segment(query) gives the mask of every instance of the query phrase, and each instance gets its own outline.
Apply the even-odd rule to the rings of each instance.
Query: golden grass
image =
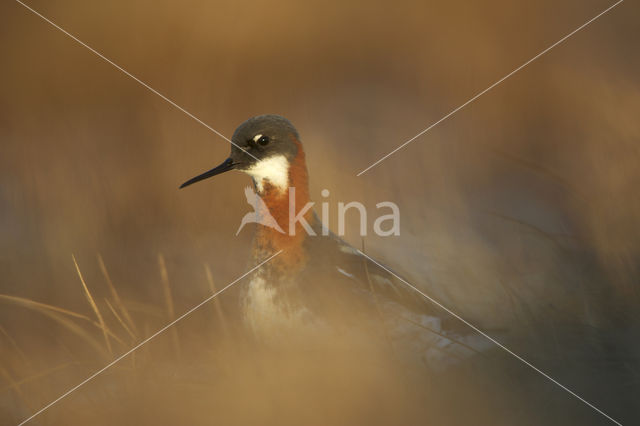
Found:
[[[38,310],[47,310],[67,315],[92,322],[92,320],[86,316],[63,308],[39,302],[35,301],[31,299],[24,298],[17,296],[8,295],[4,294],[0,294],[0,300],[3,300],[30,308]]]
[[[136,340],[136,336],[123,320],[119,315],[112,305],[109,301],[109,300],[105,298],[105,302],[108,307],[114,316],[129,335],[132,339],[134,341]]]
[[[343,357],[343,353],[353,350],[352,342],[348,340],[327,355],[318,349],[310,350],[291,347],[293,353],[245,351],[240,338],[207,340],[207,335],[190,340],[188,335],[180,335],[184,345],[184,362],[168,363],[163,354],[170,353],[177,341],[166,339],[164,347],[145,345],[131,354],[132,364],[112,372],[117,380],[117,387],[102,386],[88,397],[89,404],[76,402],[73,414],[58,408],[62,414],[44,420],[65,418],[67,424],[97,424],[90,415],[117,412],[123,416],[130,416],[133,410],[121,404],[123,395],[140,397],[135,406],[157,407],[158,401],[167,405],[155,415],[153,409],[149,410],[148,418],[174,424],[178,421],[170,415],[200,420],[199,415],[208,416],[213,405],[226,406],[248,397],[251,401],[251,413],[243,407],[225,409],[221,423],[226,424],[225,420],[240,418],[249,423],[274,424],[300,424],[286,421],[277,423],[262,421],[271,414],[271,399],[288,408],[301,410],[289,416],[297,421],[299,416],[306,416],[319,401],[329,405],[328,423],[337,424],[341,416],[353,416],[345,424],[385,424],[373,422],[363,414],[377,405],[386,404],[388,412],[402,413],[404,391],[418,402],[407,403],[408,409],[415,409],[415,413],[406,414],[424,420],[425,404],[436,404],[428,398],[439,401],[440,396],[412,395],[413,389],[405,386],[411,380],[399,376],[403,371],[393,369],[398,362],[393,354],[386,354],[383,346],[365,347]],[[168,316],[175,317],[174,304],[165,259],[159,253],[158,261],[165,302],[163,318],[158,317],[158,310],[126,299],[119,308],[115,299],[104,298],[104,303],[113,315],[103,314],[101,323],[74,311],[15,296],[0,295],[0,300],[39,312],[55,320],[82,337],[80,344],[90,344],[106,355],[106,339],[98,338],[106,332],[111,340],[123,341],[108,328],[116,322],[121,325],[113,327],[121,335],[135,339],[153,334],[157,321]],[[29,371],[25,367],[12,368],[8,362],[0,366],[0,376],[8,383],[0,388],[0,392],[14,392],[23,408],[15,411],[16,415],[27,416],[59,395],[76,368],[67,368],[73,364],[83,367],[83,362],[65,362],[37,371]],[[122,315],[125,301],[132,312],[147,312],[147,316],[133,316],[142,321],[137,324],[144,334],[136,334]],[[230,324],[217,297],[214,301],[216,319],[220,321],[220,332]],[[427,377],[418,392],[435,389],[438,395],[442,390],[437,377]],[[203,262],[209,289],[213,295],[217,290],[210,266]],[[375,396],[382,385],[387,386],[380,393],[384,398],[370,403],[370,392]],[[107,417],[101,424],[119,423],[118,419]],[[84,297],[90,298],[97,309],[97,301],[86,289]],[[81,326],[85,321],[93,325],[89,333]],[[0,334],[13,341],[7,331],[0,327]],[[77,345],[72,348],[74,356],[83,349]],[[12,351],[7,351],[2,360],[9,360]],[[16,354],[21,354],[17,343],[13,342]],[[164,389],[171,389],[164,400]],[[388,365],[386,355],[393,356]],[[173,389],[182,393],[177,397]],[[320,424],[309,421],[300,423]],[[175,327],[171,333],[179,333]],[[466,369],[459,374],[468,374]]]
[[[215,311],[222,330],[225,334],[228,333],[228,327],[224,313],[220,301],[217,297],[213,299],[214,307]],[[206,276],[210,291],[212,295],[218,291],[215,284],[211,270],[208,264],[205,263],[204,265]]]
[[[101,254],[97,254],[97,258],[100,269],[106,281],[116,306],[119,309],[122,316],[127,323],[131,330],[135,333],[137,333],[136,327],[134,322],[131,317],[128,310],[122,301],[112,281],[105,264]]]
[[[88,286],[74,255],[72,255],[72,260],[83,288],[84,295],[96,316],[96,321],[85,315],[65,308],[40,302],[19,296],[0,294],[0,302],[22,307],[44,315],[74,334],[80,337],[79,342],[92,348],[107,360],[111,360],[113,356],[112,340],[127,348],[131,346],[126,344],[121,338],[110,329],[106,318],[101,311],[95,298]],[[0,365],[0,375],[8,385],[0,388],[0,392],[13,391],[30,411],[42,404],[33,392],[27,392],[22,389],[25,384],[35,383],[41,386],[39,381],[78,362],[67,362],[36,372],[29,364],[29,359],[6,330],[0,326],[0,334],[9,342],[6,347],[12,347],[13,351],[6,351],[3,357],[6,365]],[[120,297],[109,275],[102,257],[98,254],[98,263],[114,301],[105,298],[104,302],[115,319],[132,341],[138,341],[137,328],[130,314],[131,309],[143,314],[150,318],[175,318],[175,310],[166,268],[163,256],[159,254],[158,258],[160,269],[162,286],[164,291],[166,306],[164,312],[140,303],[128,301],[128,308]],[[11,368],[8,363],[10,352],[16,354],[20,362],[18,367]],[[103,339],[96,338],[95,333],[88,331],[81,325],[85,322],[99,330]],[[179,354],[179,342],[176,330],[172,328],[174,351]],[[151,333],[149,323],[145,322],[143,326],[147,336]],[[137,355],[135,351],[130,357],[135,368]],[[148,355],[149,347],[143,352]],[[16,380],[16,374],[23,377]],[[10,370],[16,370],[14,375]],[[66,348],[64,343],[62,349]]]
[[[69,363],[64,363],[29,376],[23,378],[17,381],[12,381],[10,385],[0,389],[0,393],[12,389],[16,390],[22,385],[41,379],[49,375],[64,369],[73,364],[75,364],[71,362],[67,362]]]
[[[96,316],[101,327],[108,351],[110,355],[113,355],[113,352],[109,338],[109,334],[105,323],[101,313],[91,294],[85,281],[83,277],[74,255],[72,255],[73,262],[83,287],[85,295]]]
[[[11,389],[15,391],[18,396],[24,399],[24,395],[20,387],[20,383],[14,380],[14,379],[11,375],[8,370],[1,366],[0,367],[0,375],[4,377],[9,383],[9,385],[4,389]]]
[[[68,317],[84,320],[102,329],[100,325],[96,323],[86,316],[66,309],[46,304],[22,297],[0,294],[0,301],[5,301],[15,305],[19,305],[40,313],[48,317],[64,327],[68,330],[77,335],[92,346],[96,351],[108,358],[105,353],[104,349],[100,343],[89,333],[82,327]]]
[[[0,301],[3,300],[12,304],[21,306],[38,312],[52,319],[66,328],[70,331],[84,338],[95,348],[104,355],[104,348],[89,334],[83,328],[64,316],[68,316],[78,319],[82,319],[97,328],[107,333],[107,335],[124,346],[124,342],[106,326],[105,327],[86,316],[70,310],[25,298],[3,294],[0,294]]]
[[[175,309],[168,276],[165,259],[161,252],[158,255],[158,260],[164,297],[169,320],[175,319]],[[173,326],[170,331],[174,345],[174,348],[176,356],[180,357],[180,343],[178,334],[175,328]]]
[[[10,343],[22,361],[28,364],[29,363],[28,359],[24,353],[20,348],[15,340],[0,324],[0,333],[2,333]]]

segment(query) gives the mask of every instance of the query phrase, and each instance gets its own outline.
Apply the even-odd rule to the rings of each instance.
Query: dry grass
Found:
[[[129,356],[130,362],[122,361],[75,393],[86,397],[70,397],[39,417],[46,424],[60,422],[107,424],[133,418],[145,423],[173,423],[177,421],[204,424],[201,413],[207,412],[214,404],[221,422],[228,424],[259,423],[264,424],[299,424],[301,418],[307,424],[389,424],[389,420],[412,423],[418,419],[445,419],[453,424],[465,424],[473,418],[480,424],[488,422],[511,424],[528,405],[545,404],[538,387],[513,393],[522,379],[522,372],[506,359],[485,356],[459,369],[419,379],[398,368],[397,358],[385,347],[376,346],[351,337],[302,348],[295,344],[259,349],[238,335],[229,336],[229,322],[217,298],[211,307],[217,325],[200,329],[171,327],[176,336],[181,329],[180,349],[174,337],[151,342]],[[72,342],[72,350],[82,354],[84,345],[102,354],[103,364],[110,359],[110,338],[124,351],[175,316],[164,256],[158,255],[157,265],[165,303],[164,315],[159,318],[153,309],[139,309],[131,326],[121,315],[126,305],[137,306],[131,301],[116,300],[114,283],[107,284],[112,298],[104,298],[104,304],[113,315],[97,321],[74,311],[15,296],[0,295],[4,302],[44,314],[80,338]],[[0,329],[5,339],[11,343],[12,350],[2,355],[8,363],[0,368],[0,374],[7,382],[0,393],[13,393],[21,402],[23,408],[14,412],[13,421],[18,421],[54,398],[67,388],[84,378],[72,372],[97,363],[93,360],[65,362],[27,373],[28,356],[4,329]],[[94,313],[102,312],[73,259],[83,285],[83,292]],[[557,410],[549,410],[536,413],[536,419],[551,423],[563,418]],[[502,385],[510,388],[509,396],[499,391],[494,398],[481,394],[487,385],[498,390]],[[216,292],[212,270],[205,263],[204,276],[211,292]],[[571,411],[571,419],[582,418],[587,425],[594,419],[579,409]],[[456,402],[474,407],[473,414],[456,410]],[[140,407],[158,406],[147,415],[140,415]],[[142,337],[132,331],[133,326],[145,331]],[[251,412],[240,409],[246,403],[251,403]],[[135,398],[135,404],[122,403],[128,398]],[[28,391],[33,386],[38,386],[38,394]],[[104,419],[88,413],[104,413]],[[115,323],[119,325],[119,333],[113,332]],[[522,304],[514,293],[515,305]],[[167,393],[181,395],[167,399]]]
[[[132,331],[137,327],[111,280],[101,256],[97,256],[100,268],[105,277],[113,300],[104,299],[105,304],[129,339],[126,339],[113,332],[88,286],[75,258],[72,254],[72,261],[83,288],[83,293],[98,321],[95,321],[83,314],[64,308],[17,296],[0,294],[0,300],[8,304],[37,312],[59,324],[79,338],[71,343],[77,352],[83,352],[82,347],[92,347],[100,356],[101,362],[108,362],[114,355],[111,339],[119,344],[121,350],[127,349],[141,339]],[[42,393],[35,395],[24,391],[23,386],[31,384],[40,387],[44,384],[44,380],[51,376],[58,375],[72,366],[79,367],[84,361],[67,362],[29,373],[34,368],[30,364],[29,356],[20,348],[18,344],[4,328],[0,326],[0,332],[10,344],[12,350],[4,351],[2,357],[8,367],[13,364],[17,369],[13,374],[8,368],[0,367],[0,374],[9,384],[0,389],[0,394],[13,391],[32,412],[46,401],[42,401]],[[157,315],[156,311],[133,302],[132,305],[141,307],[140,312],[151,313],[151,316],[142,320],[145,324],[144,328],[149,334],[149,321],[153,321]],[[163,285],[168,289],[168,282],[162,256],[158,256]],[[175,314],[172,303],[168,303],[164,316],[172,318]],[[51,398],[55,396],[52,392],[57,393],[62,391],[57,386],[48,390],[46,398]],[[91,330],[98,330],[103,337],[102,343]],[[114,370],[127,370],[123,363],[119,363]],[[136,353],[130,356],[134,369]],[[174,344],[175,355],[179,354],[179,347]],[[117,311],[129,318],[125,321]],[[16,364],[14,354],[21,362]],[[83,325],[87,324],[92,326],[89,330]],[[90,360],[87,364],[94,364],[95,360]],[[118,311],[113,305],[119,306]],[[15,379],[14,374],[21,378]],[[128,345],[125,340],[132,342]],[[29,413],[22,413],[23,417]]]
[[[213,303],[215,308],[216,316],[224,333],[226,334],[229,332],[226,318],[220,301],[218,298],[214,298]],[[215,284],[211,270],[208,264],[204,264],[205,271],[208,287],[211,294],[215,294],[218,291]]]
[[[164,257],[160,252],[158,255],[158,263],[160,274],[165,304],[168,320],[171,321],[176,317],[174,305],[174,301],[172,293],[165,261]],[[180,340],[177,332],[175,328],[173,328],[168,332],[171,334],[174,346],[174,352],[179,359],[181,350],[180,347]]]
[[[110,353],[110,346],[104,347],[88,332],[71,319],[81,319],[89,323],[103,332],[103,336],[112,338],[123,345],[125,343],[113,333],[109,329],[104,323],[99,323],[92,320],[86,316],[70,310],[15,296],[0,294],[0,300],[24,307],[42,314],[48,317],[63,326],[70,331],[79,336],[107,358]]]
[[[126,323],[125,323],[117,312],[113,307],[111,303],[108,299],[104,298],[105,302],[108,307],[116,319],[129,335],[131,337],[132,341],[136,341],[136,336]]]
[[[122,301],[112,281],[102,257],[99,253],[97,257],[100,269],[105,278],[115,304],[120,311],[122,315],[127,322],[128,326],[123,323],[120,318],[109,303],[109,306],[114,314],[131,335],[133,336],[134,332],[137,332],[135,324],[132,319],[126,307]],[[131,330],[128,328],[131,327]]]
[[[77,272],[79,278],[82,284],[85,296],[95,314],[97,318],[105,340],[107,349],[110,355],[113,356],[113,352],[109,338],[109,334],[111,334],[106,325],[99,309],[93,298],[93,297],[86,284],[76,260],[74,255],[72,255],[73,262]]]

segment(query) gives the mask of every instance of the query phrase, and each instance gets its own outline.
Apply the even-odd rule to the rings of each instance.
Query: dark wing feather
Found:
[[[381,316],[389,335],[400,352],[432,365],[448,364],[484,351],[492,346],[489,341],[479,335],[438,307],[379,265],[373,262],[335,235],[331,234],[327,236],[310,238],[308,250],[311,259],[307,272],[308,294],[321,305],[330,305],[339,309],[365,312],[370,316]],[[315,281],[321,276],[321,284]]]

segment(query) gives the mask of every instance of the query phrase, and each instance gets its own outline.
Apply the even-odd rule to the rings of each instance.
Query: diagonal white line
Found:
[[[167,97],[114,62],[67,31],[29,6],[19,0],[14,0],[18,3],[48,23],[102,59],[126,75],[131,78],[150,91],[157,95],[170,104],[191,118],[231,144],[243,151],[250,156],[257,160],[259,160],[256,157],[226,137],[221,133]]]
[[[99,370],[94,373],[36,412],[26,419],[21,422],[18,426],[22,426],[34,418],[60,401],[79,388],[135,351],[159,335],[178,322],[186,317],[242,279],[280,254],[284,250],[280,250],[242,275],[220,290],[207,298],[181,315],[141,342],[121,355]]]
[[[477,327],[446,307],[436,300],[414,286],[372,258],[356,248],[356,250],[362,255],[389,273],[434,304],[436,305],[468,326],[517,359],[558,386],[584,403],[617,425],[622,426],[622,424],[614,419],[598,408],[538,368],[502,344],[498,341],[481,330]]]
[[[559,40],[542,51],[535,56],[518,67],[485,89],[480,92],[464,103],[456,108],[422,131],[393,150],[358,173],[357,176],[360,176],[383,161],[403,148],[430,130],[474,101],[525,67],[551,50],[599,18],[624,1],[620,0],[615,3]]]

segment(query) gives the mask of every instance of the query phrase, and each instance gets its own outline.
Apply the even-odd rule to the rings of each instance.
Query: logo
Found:
[[[260,196],[250,187],[246,187],[244,191],[246,199],[248,204],[253,207],[254,212],[246,213],[242,219],[241,223],[236,233],[236,237],[247,223],[257,223],[274,229],[281,233],[285,233],[270,213],[266,205]]]
[[[311,236],[317,235],[305,218],[305,214],[314,207],[315,202],[308,202],[296,213],[295,187],[289,187],[289,213],[288,232],[285,232],[272,215],[262,198],[250,187],[246,187],[244,191],[247,203],[252,207],[253,211],[245,214],[236,233],[237,236],[246,224],[255,223],[274,229],[280,233],[294,236],[298,228],[295,224],[300,224],[307,234]],[[395,203],[388,201],[376,203],[376,211],[383,209],[388,209],[388,214],[378,215],[373,224],[373,230],[375,235],[384,237],[400,235],[400,212],[398,207]],[[347,210],[354,209],[359,213],[360,225],[359,230],[362,237],[366,236],[368,231],[367,210],[363,204],[357,201],[352,201],[347,203],[339,202],[337,206],[338,222],[338,236],[345,236],[345,221]],[[329,236],[329,229],[328,225],[330,205],[324,200],[321,204],[321,213],[320,218],[322,225],[322,235]],[[322,197],[327,198],[330,192],[324,188],[321,192]]]

